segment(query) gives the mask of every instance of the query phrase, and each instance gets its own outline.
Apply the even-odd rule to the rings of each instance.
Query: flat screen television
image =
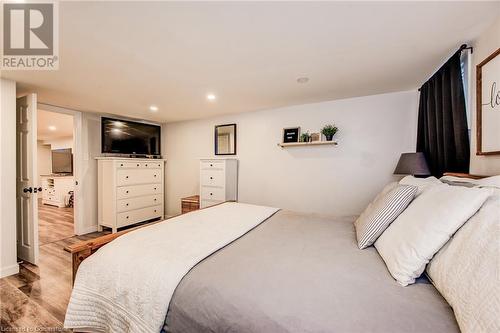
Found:
[[[73,174],[73,157],[71,148],[66,149],[62,149],[52,150],[52,173],[58,174],[62,173]]]
[[[160,149],[161,127],[156,125],[147,124],[136,122],[110,118],[101,117],[101,131],[102,153],[107,154],[151,155],[156,156],[160,156]]]

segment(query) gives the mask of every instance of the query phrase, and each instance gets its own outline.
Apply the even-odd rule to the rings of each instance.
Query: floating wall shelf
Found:
[[[303,147],[308,146],[312,146],[331,145],[337,145],[337,142],[333,141],[318,141],[314,142],[302,142],[282,143],[278,143],[278,146],[282,147],[280,148],[295,147],[301,146]]]

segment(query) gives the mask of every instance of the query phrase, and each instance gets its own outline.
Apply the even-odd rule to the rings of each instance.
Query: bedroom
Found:
[[[70,299],[96,276],[99,265],[114,267],[105,252],[123,250],[137,269],[151,263],[146,252],[141,260],[138,254],[152,247],[120,244],[162,225],[182,228],[162,236],[176,246],[161,253],[175,253],[178,259],[184,258],[179,252],[201,248],[206,240],[232,244],[222,249],[205,248],[198,260],[217,252],[191,270],[176,284],[170,301],[171,331],[222,331],[229,326],[241,331],[315,331],[410,331],[411,324],[415,331],[490,331],[497,322],[473,330],[462,323],[455,303],[423,274],[418,283],[403,287],[396,281],[383,250],[372,246],[360,251],[353,222],[386,186],[418,171],[407,169],[393,174],[402,156],[402,166],[414,168],[423,156],[402,153],[424,152],[428,168],[421,175],[441,177],[443,171],[485,176],[500,175],[498,124],[485,107],[481,114],[477,107],[477,66],[491,58],[482,68],[485,85],[496,73],[498,57],[491,57],[500,47],[500,2],[313,2],[309,3],[225,2],[59,2],[53,26],[57,34],[58,68],[41,70],[2,68],[1,101],[1,247],[1,325],[10,328],[62,328],[68,318]],[[20,221],[16,201],[24,188],[16,184],[18,154],[16,144],[16,97],[28,96],[30,105],[47,106],[60,112],[75,112],[75,201],[74,223],[77,236],[40,247],[38,255],[26,240],[26,254],[17,249],[16,240],[34,230],[36,218]],[[436,153],[422,142],[422,133],[440,125],[421,120],[425,87],[451,61],[455,69],[452,84],[460,80],[463,94],[453,90],[462,106],[453,105],[452,112],[458,112],[458,138],[443,151]],[[404,310],[385,327],[381,326],[391,312],[380,310],[364,322],[355,321],[353,308],[367,310],[371,294],[357,297],[342,313],[333,296],[323,300],[318,294],[285,296],[280,293],[312,279],[301,265],[336,280],[339,290],[320,284],[307,292],[338,296],[339,302],[347,302],[341,288],[366,288],[360,275],[367,274],[382,284],[379,289],[401,296],[384,302],[392,310],[396,303],[422,315],[411,317]],[[220,205],[198,210],[213,203],[234,200],[241,204],[280,208],[278,212],[254,229],[254,221],[242,219],[237,233],[231,225],[214,225],[205,232],[211,235],[177,244],[174,235],[185,236],[193,216],[208,220],[207,211],[233,216]],[[115,119],[115,134],[138,125],[160,133],[155,155],[162,159],[141,159],[152,151],[141,151],[136,159],[113,156],[104,148],[103,118]],[[228,310],[214,295],[217,291],[241,312],[251,303],[271,320],[263,321],[255,311],[242,318],[239,313],[220,313],[223,320],[198,322],[193,319],[206,306]],[[309,304],[303,321],[288,320],[298,308],[265,307],[280,299]],[[221,267],[231,268],[230,290],[213,287]],[[413,297],[427,297],[437,317],[426,317],[426,303],[407,305]],[[260,290],[277,290],[266,299],[261,292],[255,292],[256,300],[241,290],[239,283]],[[129,199],[124,191],[152,184],[146,195]],[[212,234],[216,229],[246,235],[236,240],[218,240],[228,233]],[[318,319],[323,326],[310,326],[314,316],[337,318],[339,326]],[[329,123],[338,128],[331,142],[320,131]],[[109,291],[119,287],[104,278],[94,284]],[[125,214],[138,204],[148,210],[144,216]],[[213,293],[201,301],[193,294],[203,286]],[[162,243],[155,235],[145,235],[144,245]],[[342,254],[351,245],[343,258],[316,252],[320,249]],[[465,181],[484,187],[495,179]],[[333,310],[326,313],[318,311],[312,300]],[[490,85],[481,89],[484,102],[490,97]],[[252,245],[273,254],[270,258],[259,252],[253,253]],[[284,279],[273,275],[294,272],[294,278]],[[334,271],[322,269],[321,263],[332,262]],[[397,218],[385,231],[397,231]],[[130,142],[121,153],[135,153]],[[80,251],[92,252],[103,244],[102,249],[88,257]],[[121,331],[111,324],[104,331]],[[121,176],[133,178],[136,183],[127,183]],[[110,239],[141,226],[109,243]],[[497,302],[488,307],[499,313]],[[79,242],[94,238],[94,245]],[[280,221],[289,221],[290,229],[285,228]],[[266,210],[248,214],[264,216]],[[440,243],[430,257],[445,246]],[[133,267],[122,272],[124,280]],[[156,199],[155,204],[137,202]],[[73,272],[78,278],[73,290]],[[255,326],[257,321],[271,326]]]

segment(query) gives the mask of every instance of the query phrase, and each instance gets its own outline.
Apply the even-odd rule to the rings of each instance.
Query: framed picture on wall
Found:
[[[477,155],[500,155],[500,48],[483,61],[477,65],[476,91],[477,127]]]
[[[300,131],[300,127],[293,127],[291,128],[284,128],[283,131],[283,143],[288,143],[297,142],[299,141]]]

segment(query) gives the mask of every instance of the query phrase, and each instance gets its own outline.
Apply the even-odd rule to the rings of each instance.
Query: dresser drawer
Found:
[[[157,205],[162,203],[162,195],[160,194],[158,195],[154,195],[139,197],[120,200],[117,201],[117,212],[122,212],[148,207]]]
[[[163,216],[163,210],[162,205],[157,205],[159,206],[154,206],[135,210],[121,213],[117,213],[117,227],[127,226],[131,224],[136,223]]]
[[[130,198],[156,194],[163,193],[163,187],[159,184],[146,184],[142,185],[123,186],[117,188],[117,200]]]
[[[134,169],[143,168],[154,169],[158,169],[162,167],[162,162],[153,162],[155,161],[147,162],[132,162],[126,161],[128,162],[117,162],[117,168],[120,169]]]
[[[116,182],[118,186],[122,186],[139,184],[158,183],[162,183],[162,174],[161,169],[118,169],[116,177],[117,177]]]
[[[224,187],[225,183],[225,173],[221,170],[213,169],[215,170],[202,170],[200,177],[200,181],[202,186],[213,186]]]
[[[202,186],[201,189],[201,200],[215,200],[224,201],[225,199],[225,192],[223,188]]]
[[[200,162],[200,166],[201,170],[224,170],[225,166],[225,163],[222,161],[213,160],[215,161],[206,160],[204,160]]]

